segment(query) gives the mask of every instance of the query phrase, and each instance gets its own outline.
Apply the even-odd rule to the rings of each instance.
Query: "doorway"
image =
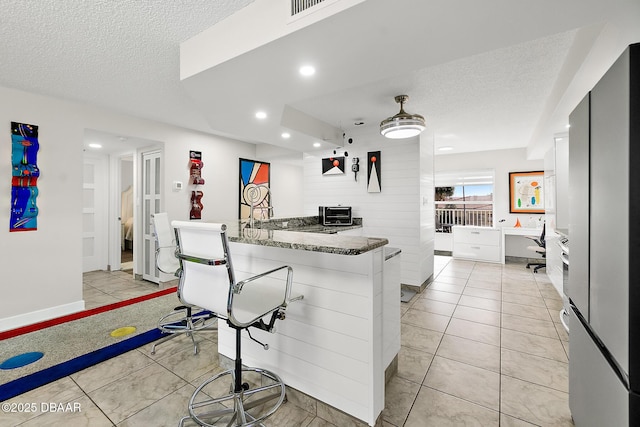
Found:
[[[119,158],[120,193],[120,270],[134,275],[134,171],[134,160],[133,155],[126,155]]]
[[[107,205],[106,201],[108,194],[108,156],[85,152],[83,159],[83,216],[82,227],[83,245],[82,249],[83,259],[83,273],[90,271],[101,270],[107,267],[106,247],[108,238],[105,231],[107,223]]]
[[[143,259],[143,238],[142,228],[145,223],[141,204],[144,168],[142,162],[143,156],[149,152],[161,152],[163,144],[161,142],[113,134],[92,129],[85,129],[84,146],[85,170],[85,213],[84,217],[85,255],[92,255],[83,271],[105,270],[112,271],[126,270],[140,279],[145,268],[140,261]]]
[[[153,152],[162,153],[163,143],[154,141],[111,134],[86,128],[84,146],[85,171],[83,190],[84,203],[83,212],[83,253],[84,257],[83,276],[83,297],[86,308],[94,308],[158,291],[158,284],[142,278],[147,265],[142,260],[152,255],[143,251],[145,240],[142,200],[144,180],[143,159],[146,153]],[[157,181],[161,188],[160,174]]]

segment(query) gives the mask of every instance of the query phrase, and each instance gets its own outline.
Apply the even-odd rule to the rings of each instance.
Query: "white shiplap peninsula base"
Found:
[[[231,255],[238,278],[265,271],[273,267],[285,264],[293,267],[293,294],[304,294],[304,299],[290,304],[286,313],[286,320],[276,322],[276,332],[272,334],[258,330],[251,331],[254,338],[269,345],[267,352],[243,333],[242,348],[243,365],[265,368],[277,372],[287,385],[373,426],[385,405],[385,370],[400,350],[400,292],[399,255],[385,262],[385,239],[285,231],[239,229],[229,233]],[[231,359],[235,358],[235,333],[223,322],[219,322],[219,353]]]

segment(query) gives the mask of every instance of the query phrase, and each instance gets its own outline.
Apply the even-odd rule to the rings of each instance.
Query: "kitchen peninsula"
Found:
[[[253,229],[237,221],[226,226],[234,268],[238,279],[286,264],[293,268],[293,294],[304,294],[304,299],[290,304],[284,321],[277,322],[275,334],[252,329],[253,338],[270,345],[267,351],[243,334],[243,364],[272,370],[280,375],[287,385],[373,426],[385,405],[385,370],[394,371],[400,346],[400,251],[387,249],[388,239],[345,234],[345,230],[355,230],[362,225],[327,227],[319,226],[316,216],[303,218],[273,220],[254,224]],[[231,359],[235,357],[235,334],[227,325],[219,322],[219,353]]]

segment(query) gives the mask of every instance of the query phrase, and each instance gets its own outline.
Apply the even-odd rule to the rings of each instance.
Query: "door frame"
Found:
[[[158,145],[149,147],[139,150],[138,154],[139,168],[140,173],[136,175],[139,179],[138,196],[134,196],[137,202],[134,208],[134,216],[137,213],[135,224],[135,232],[138,244],[134,243],[134,257],[135,263],[139,268],[140,278],[160,285],[161,275],[155,264],[155,255],[156,245],[152,223],[153,219],[153,214],[164,210],[164,147]],[[159,169],[157,172],[158,184],[157,182],[158,193],[153,195],[152,199],[159,198],[159,204],[157,212],[154,205],[150,204],[149,221],[149,248],[154,247],[149,254],[149,260],[152,264],[148,270],[154,274],[146,274],[145,246],[147,237],[145,235],[145,214],[144,210],[145,200],[144,189],[145,169],[144,165],[145,157],[149,155],[156,155],[159,160]],[[155,175],[153,179],[155,184]]]
[[[123,158],[133,158],[133,180],[132,184],[134,201],[137,200],[136,197],[138,180],[136,179],[137,175],[137,154],[135,150],[134,151],[124,152],[116,154],[110,156],[109,165],[110,178],[109,183],[109,229],[108,260],[108,267],[110,271],[116,271],[121,269],[121,233],[122,229],[121,224],[121,163]],[[135,231],[137,219],[134,202],[134,229]],[[136,273],[135,256],[134,251],[134,274]],[[134,232],[134,249],[136,245],[136,237]]]
[[[93,231],[86,234],[83,229],[83,245],[87,237],[93,237],[93,258],[88,266],[83,248],[83,264],[82,268],[83,272],[108,269],[108,259],[105,249],[108,239],[108,216],[104,213],[107,209],[108,197],[108,186],[109,182],[106,175],[108,170],[108,156],[95,153],[89,153],[85,152],[83,155],[83,164],[90,163],[95,165],[94,172],[94,180],[93,184],[86,184],[83,177],[83,191],[86,189],[93,189],[93,207],[89,208],[83,207],[83,216],[87,213],[93,214]],[[86,185],[92,185],[92,187],[86,187]]]

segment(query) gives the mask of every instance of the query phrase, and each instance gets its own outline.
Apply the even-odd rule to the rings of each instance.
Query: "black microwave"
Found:
[[[319,206],[319,220],[320,224],[325,225],[352,225],[352,207],[340,206],[327,207]]]

